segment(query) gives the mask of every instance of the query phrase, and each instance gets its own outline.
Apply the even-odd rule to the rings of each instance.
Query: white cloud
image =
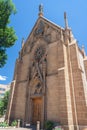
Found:
[[[4,76],[0,75],[0,79],[1,81],[5,81],[7,78],[8,77]]]

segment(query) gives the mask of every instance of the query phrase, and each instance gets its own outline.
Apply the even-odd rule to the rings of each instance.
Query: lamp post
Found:
[[[7,123],[9,124],[9,122],[11,111],[13,99],[14,95],[15,85],[16,84],[16,80],[13,80],[11,83],[12,91],[11,92],[10,99],[9,103],[10,101],[8,111]],[[13,86],[12,84],[13,82]]]

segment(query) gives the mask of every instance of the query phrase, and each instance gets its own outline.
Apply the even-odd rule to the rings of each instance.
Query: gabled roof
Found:
[[[57,30],[58,29],[62,29],[64,32],[64,28],[61,27],[53,22],[49,20],[44,17],[38,17],[37,21],[36,22],[29,35],[26,41],[27,43],[28,41],[28,40],[30,37],[32,33],[35,29],[38,23],[39,25],[40,21],[42,21],[47,24],[51,26],[53,26],[51,27]]]

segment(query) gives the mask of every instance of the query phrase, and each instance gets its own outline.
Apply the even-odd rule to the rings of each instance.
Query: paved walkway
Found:
[[[31,130],[33,129],[25,128],[0,128],[0,130]]]

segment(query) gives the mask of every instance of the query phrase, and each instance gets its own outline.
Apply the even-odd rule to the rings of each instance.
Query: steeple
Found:
[[[65,25],[65,29],[68,29],[68,24],[67,15],[65,11],[64,13],[64,17]]]
[[[39,7],[39,14],[38,14],[40,17],[43,16],[43,4],[40,4]]]

